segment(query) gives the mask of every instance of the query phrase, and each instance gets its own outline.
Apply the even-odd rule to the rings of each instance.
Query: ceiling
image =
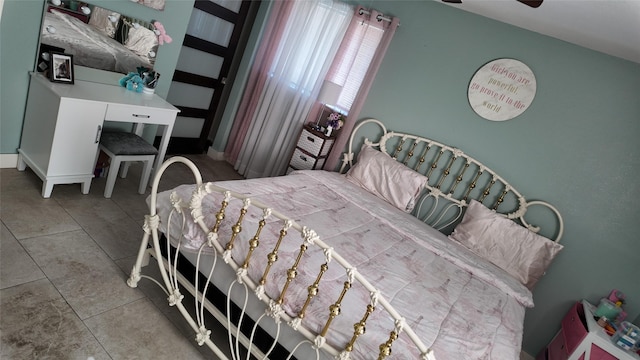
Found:
[[[537,8],[533,8],[514,0],[463,0],[462,4],[454,4],[444,3],[450,6],[477,14],[572,43],[594,50],[635,62],[640,64],[640,0],[546,0]]]

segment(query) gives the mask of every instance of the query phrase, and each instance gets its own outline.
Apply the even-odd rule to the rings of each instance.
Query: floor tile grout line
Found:
[[[30,252],[25,248],[23,244],[20,244],[26,253],[32,260],[45,277],[38,280],[46,279],[49,283],[56,291],[69,307],[70,309],[78,319],[84,323],[85,320],[94,316],[96,316],[105,312],[112,310],[114,308],[107,309],[98,314],[94,314],[88,317],[83,319],[81,315],[77,311],[71,304],[67,298],[54,283],[53,278],[52,280],[43,269],[41,265],[34,259]],[[113,261],[109,258],[108,254],[104,253],[103,249],[100,249],[104,254],[107,259],[111,262],[115,269],[123,270]],[[143,298],[147,298],[146,294],[139,290],[142,295],[143,296],[128,303],[138,300]],[[91,238],[83,228],[82,230],[89,238]],[[16,286],[22,285],[33,281],[28,282],[15,285]],[[125,276],[126,278],[126,273],[123,272]],[[73,231],[79,231],[78,229]],[[92,239],[92,241],[96,241]],[[116,308],[120,306],[116,306]]]
[[[199,353],[208,358],[210,354],[204,354],[201,348],[194,344],[193,334],[189,331],[185,331],[185,327],[177,323],[184,318],[178,316],[174,317],[169,315],[174,309],[168,306],[161,306],[160,302],[156,303],[146,292],[140,289],[141,297],[133,300],[128,300],[124,303],[106,309],[98,314],[93,314],[83,320],[43,270],[41,266],[26,249],[23,241],[44,236],[57,236],[67,233],[81,231],[94,242],[108,261],[109,265],[120,270],[123,275],[123,282],[129,274],[125,268],[118,265],[118,262],[123,261],[127,258],[136,256],[134,255],[125,255],[117,259],[111,258],[107,252],[85,228],[69,211],[63,204],[68,195],[64,193],[62,198],[54,198],[56,204],[64,209],[65,213],[72,219],[74,224],[78,227],[77,229],[61,231],[52,233],[26,237],[22,239],[18,239],[5,222],[0,218],[4,226],[18,243],[22,250],[33,262],[42,275],[42,278],[21,283],[7,288],[23,285],[35,281],[43,281],[53,287],[58,294],[64,301],[75,317],[80,320],[100,347],[109,358],[114,359],[102,342],[98,340],[96,336],[87,325],[87,321],[100,315],[145,299],[163,316],[175,327],[178,333],[182,334],[191,345],[196,348]],[[115,199],[110,199],[129,219],[140,225],[139,219],[131,212],[124,208],[125,205]],[[234,175],[222,174],[214,174],[213,179],[208,181],[218,181],[235,179]],[[186,181],[172,180],[178,184],[167,187],[168,190]],[[201,166],[202,171],[211,173],[210,169],[206,169]],[[188,175],[190,179],[192,175],[189,171]],[[140,236],[140,240],[143,235],[141,231]],[[199,162],[194,161],[197,166]],[[206,178],[203,173],[203,180]],[[0,190],[0,197],[3,195]]]
[[[113,258],[101,244],[91,235],[73,215],[69,212],[65,206],[58,201],[59,206],[70,216],[73,220],[87,235],[100,249],[110,260],[114,262],[125,258],[131,255],[124,255],[119,258]],[[121,211],[125,214],[127,218],[134,221],[138,225],[140,224],[132,218],[133,217],[126,212],[119,204],[112,199],[107,199],[112,203]],[[142,231],[139,238],[141,239],[144,231]],[[139,227],[142,229],[142,226]]]
[[[36,279],[28,280],[17,284],[2,288],[0,288],[0,291],[3,291],[11,289],[27,284],[33,283],[38,281],[47,280],[47,282],[51,283],[50,279],[43,273],[44,276],[40,278]],[[2,305],[0,302],[0,306]]]

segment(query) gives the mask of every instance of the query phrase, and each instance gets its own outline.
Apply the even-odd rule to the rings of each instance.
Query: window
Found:
[[[331,70],[327,77],[328,80],[337,84],[341,84],[343,88],[335,108],[347,115],[355,99],[384,34],[384,29],[380,24],[380,20],[373,19],[371,22],[366,20],[367,12],[361,11],[351,20],[358,23],[351,26],[348,31],[337,55]]]

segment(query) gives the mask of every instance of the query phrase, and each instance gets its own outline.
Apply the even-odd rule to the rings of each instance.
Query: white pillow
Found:
[[[462,222],[458,224],[449,238],[459,242],[470,250],[501,268],[517,279],[528,288],[532,289],[538,280],[542,277],[556,255],[562,250],[563,246],[531,231],[509,219],[489,209],[476,200],[471,200],[464,215]]]
[[[360,152],[356,164],[346,173],[346,178],[350,181],[362,187],[405,212],[409,212],[413,209],[416,198],[425,186],[428,180],[427,177],[409,168],[395,160],[385,153],[374,149],[368,145],[363,145]]]
[[[88,24],[93,26],[108,36],[114,38],[117,29],[121,14],[96,6],[92,10],[89,20]],[[109,21],[109,16],[113,16],[115,22]]]
[[[141,26],[137,28],[133,27],[132,26],[129,30],[127,38],[124,44],[124,46],[138,55],[149,58],[149,52],[155,49],[158,45],[158,39],[154,32],[147,28]]]

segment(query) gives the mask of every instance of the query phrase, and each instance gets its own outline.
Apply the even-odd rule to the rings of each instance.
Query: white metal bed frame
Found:
[[[394,326],[389,332],[389,339],[380,345],[379,360],[390,356],[394,342],[402,331],[408,335],[423,359],[435,359],[434,354],[405,322],[403,316],[391,306],[383,294],[350,264],[348,260],[320,239],[315,232],[267,205],[209,183],[204,184],[196,166],[185,157],[171,157],[161,166],[153,182],[150,198],[150,214],[145,216],[144,233],[137,259],[127,283],[135,288],[142,277],[150,278],[166,291],[170,306],[176,306],[195,332],[198,345],[208,345],[220,359],[228,359],[224,352],[210,339],[210,331],[205,323],[205,311],[209,312],[228,329],[229,346],[233,359],[240,359],[241,346],[258,358],[268,358],[278,342],[282,321],[304,336],[304,340],[289,350],[291,358],[302,348],[315,354],[317,360],[320,356],[320,349],[338,359],[349,359],[355,342],[364,334],[368,317],[374,311],[383,311],[393,320]],[[419,172],[423,170],[430,180],[414,214],[431,226],[444,230],[459,220],[470,199],[475,198],[482,202],[488,199],[492,189],[501,189],[492,204],[495,210],[511,196],[517,208],[505,215],[510,219],[519,219],[522,224],[535,232],[540,229],[523,220],[529,206],[540,205],[549,209],[557,217],[555,241],[559,241],[563,231],[563,221],[557,209],[543,201],[528,201],[499,176],[482,164],[459,150],[423,137],[402,133],[388,132],[380,120],[368,119],[358,123],[351,135],[348,151],[344,156],[341,172],[352,166],[354,138],[363,125],[377,125],[381,134],[377,143],[365,138],[364,143],[376,147]],[[192,281],[183,276],[177,269],[178,248],[172,255],[168,238],[174,235],[168,230],[166,245],[162,245],[159,230],[159,217],[156,211],[158,186],[165,169],[175,163],[182,163],[188,166],[194,174],[196,189],[188,203],[172,194],[173,216],[191,216],[207,235],[207,242],[202,246],[214,249],[213,266],[206,276],[207,281],[202,292],[198,280],[200,256],[208,256],[200,250],[196,266],[196,278]],[[235,285],[243,289],[245,299],[240,322],[244,316],[248,297],[251,292],[264,303],[265,313],[254,324],[250,334],[243,334],[228,316],[214,307],[205,296],[219,258],[237,274],[227,293],[227,313],[230,308],[230,293]],[[342,299],[356,281],[370,292],[370,303],[362,312],[362,319],[353,325],[353,338],[341,350],[326,343],[326,336],[335,317],[339,316]],[[326,323],[321,332],[311,331],[304,323],[306,305],[318,294],[318,286],[330,263],[340,265],[348,275],[342,292],[327,311]],[[288,316],[282,308],[289,284],[297,275],[301,257],[311,245],[323,250],[326,261],[317,272],[316,282],[309,285],[305,305],[296,317]],[[299,254],[290,267],[278,298],[271,298],[264,291],[270,268],[278,259],[278,246],[289,233],[299,234],[301,238]],[[255,281],[247,276],[248,262],[263,260],[250,257],[263,235],[261,231],[268,218],[276,218],[281,224],[280,236],[268,257],[262,280]],[[244,263],[239,263],[229,255],[234,242],[242,229],[244,216],[249,208],[257,208],[262,214],[262,220],[249,243],[250,247]],[[215,192],[225,195],[216,215],[216,225],[210,230],[205,224],[201,206],[203,197]],[[221,221],[227,216],[226,209],[230,201],[241,201],[243,205],[235,223],[231,228],[229,240],[225,245],[219,235]],[[270,347],[265,351],[253,345],[256,330],[260,323],[270,319],[277,329]],[[163,284],[141,273],[142,267],[148,264],[150,255],[157,259]],[[182,301],[184,297],[181,288],[185,289],[195,297],[196,313],[190,314]],[[166,246],[168,256],[161,256],[161,246]],[[452,172],[456,173],[455,177],[447,178]]]
[[[461,219],[465,208],[471,199],[475,199],[482,203],[487,203],[493,191],[500,191],[494,197],[489,207],[511,219],[517,220],[524,226],[537,234],[541,227],[530,224],[525,218],[529,207],[540,206],[551,211],[557,222],[549,227],[557,231],[549,236],[559,242],[563,234],[564,226],[562,217],[558,209],[544,201],[529,201],[519,192],[500,176],[481,162],[466,154],[460,149],[420,136],[398,132],[388,131],[381,121],[374,119],[365,119],[355,126],[350,138],[347,152],[343,154],[341,173],[353,165],[355,136],[363,126],[374,124],[379,127],[381,134],[377,142],[373,142],[365,138],[364,143],[377,148],[416,171],[426,175],[429,180],[425,187],[425,192],[419,201],[414,214],[427,224],[441,231],[449,228]],[[499,208],[511,199],[511,208],[505,212]],[[421,208],[427,206],[426,210]]]

